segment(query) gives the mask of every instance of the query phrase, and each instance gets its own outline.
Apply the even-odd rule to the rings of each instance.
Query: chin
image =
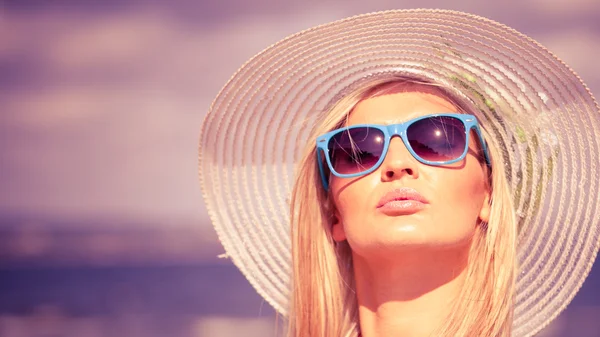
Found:
[[[405,225],[396,228],[392,231],[383,231],[373,239],[371,244],[363,242],[378,249],[384,249],[387,247],[394,250],[435,249],[445,249],[470,247],[472,237],[472,233],[443,233],[439,231],[433,232],[414,226]]]

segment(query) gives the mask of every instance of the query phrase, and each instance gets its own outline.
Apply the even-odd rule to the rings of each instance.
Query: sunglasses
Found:
[[[392,137],[399,136],[412,156],[420,162],[428,165],[437,166],[448,165],[463,160],[468,150],[470,130],[475,129],[487,165],[491,166],[486,144],[481,133],[479,125],[475,116],[466,114],[446,113],[422,116],[399,124],[388,125],[364,124],[340,128],[317,137],[317,151],[319,170],[324,188],[328,190],[328,178],[323,163],[325,161],[331,173],[338,177],[345,178],[357,177],[371,173],[379,167],[384,160]]]

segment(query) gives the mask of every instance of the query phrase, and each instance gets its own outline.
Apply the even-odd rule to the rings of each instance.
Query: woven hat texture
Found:
[[[514,320],[514,336],[529,336],[539,331],[561,312],[580,288],[590,270],[600,246],[600,109],[586,86],[570,68],[540,44],[513,29],[485,18],[454,11],[417,9],[379,12],[352,17],[312,28],[285,38],[254,56],[233,75],[215,99],[202,125],[200,141],[200,173],[203,195],[213,224],[228,255],[256,290],[280,313],[286,314],[290,289],[291,247],[289,232],[289,204],[294,168],[313,128],[322,117],[325,109],[342,93],[366,78],[412,74],[427,78],[458,91],[477,107],[479,118],[501,150],[514,200],[519,228],[518,251],[519,269]]]

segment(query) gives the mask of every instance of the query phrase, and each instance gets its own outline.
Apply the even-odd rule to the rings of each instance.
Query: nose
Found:
[[[391,181],[406,177],[417,178],[419,174],[419,163],[411,154],[399,136],[393,136],[390,142],[386,156],[381,166],[381,177],[382,181]]]

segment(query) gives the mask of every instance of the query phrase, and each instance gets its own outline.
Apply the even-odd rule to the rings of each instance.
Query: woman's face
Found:
[[[484,169],[476,156],[478,152],[477,146],[471,134],[468,154],[463,161],[447,166],[430,166],[419,162],[409,152],[399,137],[392,137],[386,157],[378,169],[367,175],[355,178],[341,178],[333,176],[330,186],[336,208],[336,217],[332,229],[333,238],[337,241],[347,240],[355,254],[366,254],[374,249],[381,252],[389,248],[446,248],[470,243],[479,219],[486,221],[489,215],[489,196]],[[363,100],[351,112],[347,124],[394,124],[432,113],[457,112],[456,108],[433,88],[420,85],[408,85],[399,90]]]

